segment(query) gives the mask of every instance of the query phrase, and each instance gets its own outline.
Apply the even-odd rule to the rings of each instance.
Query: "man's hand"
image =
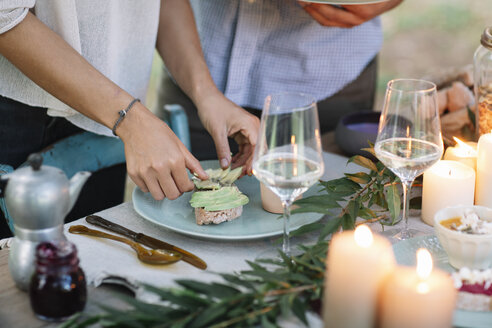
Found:
[[[359,25],[376,17],[400,4],[404,0],[390,0],[388,1],[373,4],[355,5],[344,5],[340,7],[324,4],[309,3],[301,1],[299,3],[310,16],[323,26],[350,28]]]
[[[138,103],[133,110],[129,112],[116,131],[124,143],[128,174],[143,192],[151,192],[154,199],[160,200],[166,197],[171,200],[175,199],[185,192],[193,189],[194,185],[188,177],[186,167],[201,179],[209,178],[198,161],[186,148],[168,126],[155,116],[142,105]]]
[[[259,119],[246,111],[229,100],[218,91],[196,103],[201,121],[214,140],[215,145],[219,161],[222,168],[225,168],[232,164],[233,167],[244,166],[243,174],[251,174],[252,170],[252,158],[259,128]],[[233,138],[237,143],[239,147],[239,152],[231,159],[228,137]]]

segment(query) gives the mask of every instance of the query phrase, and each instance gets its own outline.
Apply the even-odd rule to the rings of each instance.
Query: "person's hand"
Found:
[[[155,116],[142,105],[137,103],[117,128],[116,132],[121,138],[124,144],[128,175],[143,192],[150,192],[155,200],[160,200],[166,197],[171,200],[175,199],[185,192],[194,189],[194,184],[188,177],[186,167],[201,179],[209,178],[198,161],[187,149],[167,125]]]
[[[359,25],[376,17],[400,4],[403,0],[391,0],[373,4],[351,5],[345,5],[338,7],[327,4],[322,4],[310,3],[299,1],[299,3],[307,13],[321,25],[335,27],[350,28]]]
[[[243,174],[251,174],[252,170],[252,162],[253,154],[259,128],[259,119],[255,116],[249,113],[229,100],[218,91],[213,94],[197,102],[196,104],[201,122],[211,135],[214,141],[219,161],[222,168],[226,168],[232,164],[232,167],[244,166]],[[237,143],[239,147],[239,151],[235,156],[231,158],[228,137],[233,138]]]

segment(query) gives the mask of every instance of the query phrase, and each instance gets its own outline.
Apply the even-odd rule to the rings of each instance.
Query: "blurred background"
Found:
[[[480,37],[485,27],[492,25],[492,0],[406,0],[396,8],[382,15],[384,38],[383,46],[379,56],[378,86],[374,111],[380,111],[387,82],[394,78],[419,78],[438,75],[444,70],[462,67],[473,63],[473,55],[480,42]],[[163,64],[159,56],[155,55],[146,104],[148,108],[155,109],[159,78],[163,70]],[[125,201],[131,200],[131,192],[135,185],[128,179]]]

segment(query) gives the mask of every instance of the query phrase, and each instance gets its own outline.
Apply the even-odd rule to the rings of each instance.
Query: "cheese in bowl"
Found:
[[[445,208],[437,212],[434,218],[435,222],[434,228],[440,242],[447,254],[451,265],[456,268],[467,267],[471,269],[486,269],[492,266],[492,209],[481,206],[456,206]]]

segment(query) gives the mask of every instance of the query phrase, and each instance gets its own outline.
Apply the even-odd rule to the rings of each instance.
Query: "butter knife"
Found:
[[[163,249],[176,252],[182,255],[182,260],[200,269],[204,270],[207,268],[207,264],[201,259],[195,255],[178,247],[144,234],[135,232],[129,229],[96,215],[90,215],[86,217],[86,221],[89,223],[106,229],[119,234],[154,249]]]

